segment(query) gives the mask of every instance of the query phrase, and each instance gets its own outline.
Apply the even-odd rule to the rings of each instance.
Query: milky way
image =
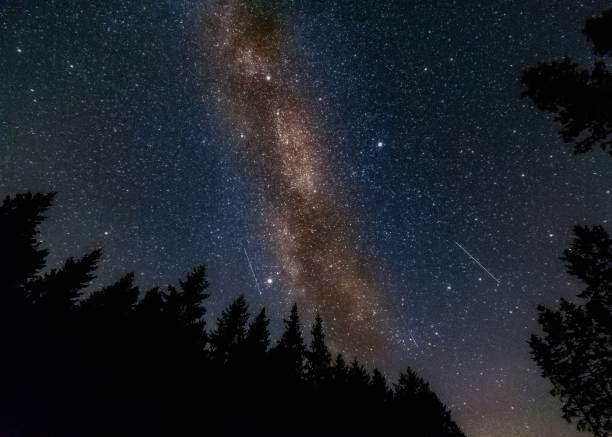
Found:
[[[206,57],[213,77],[217,78],[219,108],[241,156],[241,163],[254,181],[266,214],[264,221],[277,259],[286,278],[287,300],[296,302],[310,314],[318,311],[326,321],[336,349],[380,359],[387,348],[380,288],[368,268],[350,219],[352,210],[343,200],[343,190],[332,175],[326,148],[320,146],[324,139],[319,131],[317,118],[302,92],[299,74],[289,55],[290,30],[282,18],[280,11],[262,3],[222,1],[213,4],[205,11],[202,26],[203,46],[209,50]]]

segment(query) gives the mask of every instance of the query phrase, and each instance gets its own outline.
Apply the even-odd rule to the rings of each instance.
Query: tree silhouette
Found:
[[[348,368],[345,360],[342,354],[338,354],[334,361],[332,372],[333,383],[341,389],[348,383]]]
[[[574,143],[574,154],[589,152],[597,145],[612,155],[612,74],[608,71],[605,60],[597,61],[592,71],[582,69],[575,63],[567,58],[547,63],[541,63],[523,72],[522,81],[526,88],[522,95],[531,99],[540,110],[553,114],[556,121],[561,125],[560,132],[562,139],[568,143]],[[589,19],[586,23],[584,30],[587,39],[593,43],[595,55],[612,55],[612,10],[604,12],[602,16]]]
[[[269,320],[266,314],[265,308],[262,309],[249,326],[245,341],[245,350],[250,357],[264,357],[270,344],[270,334],[268,328],[269,324]]]
[[[567,271],[584,282],[587,286],[578,296],[585,304],[577,304],[562,298],[557,312],[539,305],[539,322],[544,333],[542,337],[533,334],[529,342],[532,355],[542,371],[542,375],[550,380],[553,386],[551,393],[562,401],[564,418],[569,422],[575,421],[578,429],[590,431],[597,437],[607,437],[612,435],[612,241],[607,233],[601,226],[589,227],[575,226],[574,231],[574,240],[570,248],[565,250],[562,260],[566,263]]]
[[[374,403],[378,403],[384,405],[390,400],[390,396],[391,392],[385,377],[377,368],[373,368],[372,375],[370,382],[371,395]]]
[[[293,305],[278,343],[270,350],[269,321],[263,308],[250,322],[247,301],[240,296],[224,310],[210,333],[204,321],[209,286],[203,265],[194,269],[177,285],[141,291],[130,272],[108,286],[98,286],[87,294],[101,255],[99,250],[68,260],[59,268],[46,268],[47,249],[42,248],[37,230],[54,195],[26,194],[6,198],[0,208],[0,346],[4,359],[0,360],[0,434],[23,437],[54,436],[125,436],[144,435],[158,437],[206,435],[223,436],[333,436],[347,437],[410,434],[437,437],[459,437],[463,436],[435,395],[417,397],[414,403],[406,402],[412,390],[420,390],[400,381],[401,390],[390,390],[383,374],[376,369],[371,373],[355,358],[349,367],[339,354],[332,365],[321,317],[317,315],[311,330],[312,342],[305,348],[297,305]],[[410,411],[417,404],[419,414]]]
[[[235,358],[239,352],[239,348],[243,347],[247,332],[247,323],[249,318],[248,307],[243,295],[233,301],[217,321],[217,327],[210,335],[210,340],[213,360],[218,364],[225,365]]]
[[[325,343],[325,335],[323,329],[323,321],[319,314],[317,314],[311,332],[312,338],[309,350],[307,352],[307,367],[306,371],[308,377],[311,381],[320,383],[324,382],[328,382],[331,377],[331,355]]]
[[[24,287],[27,281],[39,273],[45,265],[48,250],[42,248],[38,236],[38,227],[45,218],[44,214],[51,204],[55,194],[28,193],[19,194],[12,198],[7,196],[0,207],[0,252],[0,280],[5,288],[4,297],[18,287]]]
[[[275,363],[286,377],[293,381],[301,381],[304,375],[304,362],[306,349],[302,334],[297,304],[293,304],[288,318],[284,320],[285,329],[279,341],[272,352]]]

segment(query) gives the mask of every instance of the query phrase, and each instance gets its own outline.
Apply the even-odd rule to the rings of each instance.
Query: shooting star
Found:
[[[500,280],[497,278],[485,267],[473,256],[461,245],[457,242],[454,243],[479,266],[494,280],[499,284],[500,284]]]
[[[419,346],[413,335],[411,330],[409,330],[409,335],[411,340],[415,345],[418,349]]]
[[[260,286],[253,268],[252,264],[245,247],[243,247],[243,250],[245,255],[250,269],[253,276],[256,287],[260,295],[262,295],[262,292]]]

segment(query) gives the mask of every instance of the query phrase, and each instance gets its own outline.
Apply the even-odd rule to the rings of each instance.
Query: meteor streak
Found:
[[[262,295],[262,292],[258,281],[256,276],[251,262],[245,247],[243,247],[243,250],[245,254],[249,267],[253,276],[254,281],[257,289],[260,295]]]
[[[479,266],[494,280],[499,284],[500,280],[497,278],[487,269],[473,256],[461,245],[457,242],[454,243]]]

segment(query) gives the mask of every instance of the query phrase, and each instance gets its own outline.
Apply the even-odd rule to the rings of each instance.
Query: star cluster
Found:
[[[52,263],[101,245],[106,255],[98,280],[105,283],[133,270],[144,286],[173,282],[192,266],[205,260],[211,275],[211,318],[240,293],[255,307],[265,305],[273,315],[272,328],[277,336],[289,304],[297,300],[308,323],[316,311],[321,312],[336,348],[382,366],[392,377],[407,363],[428,379],[470,437],[580,435],[561,419],[560,407],[529,357],[526,338],[537,329],[535,306],[573,295],[580,285],[572,282],[558,259],[575,223],[606,224],[612,215],[610,159],[597,153],[576,157],[559,139],[554,123],[521,98],[520,72],[538,61],[568,55],[587,64],[592,63],[589,47],[580,32],[584,19],[609,7],[605,1],[539,4],[532,2],[281,1],[195,0],[74,2],[9,0],[0,6],[0,175],[0,194],[40,190],[60,193],[41,237],[52,250]]]

